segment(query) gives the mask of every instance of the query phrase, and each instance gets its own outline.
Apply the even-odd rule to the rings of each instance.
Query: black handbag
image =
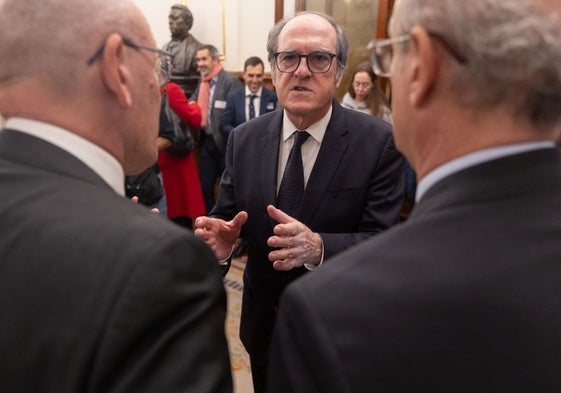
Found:
[[[168,153],[175,156],[186,156],[195,149],[195,141],[187,125],[183,123],[177,114],[170,108],[167,93],[162,98],[162,105],[166,115],[173,125],[174,131],[174,139],[172,144],[173,145],[166,149],[167,154]]]
[[[138,197],[140,203],[146,206],[151,206],[164,196],[163,188],[154,166],[152,166],[143,172],[137,175],[125,177],[125,192],[127,197],[131,198],[134,196]]]

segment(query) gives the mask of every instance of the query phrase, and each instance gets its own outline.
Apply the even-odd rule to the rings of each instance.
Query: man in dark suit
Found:
[[[199,168],[201,185],[207,213],[212,209],[215,203],[215,187],[224,169],[224,157],[226,146],[226,137],[220,132],[220,125],[226,105],[226,98],[228,94],[242,87],[240,80],[234,75],[224,70],[220,58],[217,48],[211,45],[203,45],[197,52],[196,62],[201,77],[192,98],[201,108],[202,116],[200,138],[200,159]]]
[[[226,138],[235,127],[257,116],[273,111],[277,109],[277,97],[275,93],[263,86],[264,70],[264,62],[258,57],[252,56],[245,61],[243,76],[246,86],[231,93],[227,97],[226,108],[224,112],[220,126],[221,131],[225,134]]]
[[[0,392],[232,392],[232,383],[225,331],[226,296],[214,255],[204,243],[176,225],[124,197],[124,174],[136,174],[155,162],[157,155],[158,116],[160,110],[159,57],[170,55],[157,49],[144,16],[130,0],[41,0],[5,0],[0,7],[0,112],[7,117],[6,128],[0,131],[0,315],[3,324],[0,339]],[[28,26],[55,26],[30,35]]]
[[[248,243],[248,259],[244,275],[244,288],[240,336],[251,358],[252,375],[256,392],[264,392],[269,342],[277,311],[279,297],[286,285],[310,270],[322,269],[333,255],[397,223],[404,192],[403,157],[395,148],[390,125],[371,116],[342,108],[333,98],[347,61],[348,43],[342,30],[331,17],[320,13],[307,12],[279,22],[269,33],[268,47],[273,79],[283,111],[275,111],[240,125],[229,135],[226,159],[226,168],[220,184],[219,200],[209,217],[198,217],[195,232],[209,243],[219,259],[226,258],[243,225],[243,237]],[[284,187],[293,172],[284,168],[294,168],[295,157],[300,158],[301,195],[289,199]],[[301,146],[301,153],[290,153],[306,135],[303,130],[310,134]],[[291,185],[293,191],[298,189],[296,182]]]
[[[419,179],[416,197],[419,201],[406,222],[333,258],[325,267],[288,287],[283,296],[272,348],[269,375],[270,392],[561,392],[561,155],[551,142],[561,125],[561,2],[545,0],[458,1],[450,0],[397,0],[389,27],[390,39],[372,42],[374,68],[380,76],[391,76],[395,141],[414,168]]]

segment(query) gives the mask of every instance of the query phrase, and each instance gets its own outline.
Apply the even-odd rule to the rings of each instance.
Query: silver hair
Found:
[[[464,104],[476,108],[503,105],[508,105],[515,115],[544,130],[559,126],[561,122],[561,8],[546,7],[544,0],[472,0],[468,1],[446,0],[397,0],[391,24],[392,32],[397,35],[410,31],[416,24],[443,38],[447,44],[468,61],[464,64],[454,63],[451,74],[455,89]]]
[[[267,45],[268,59],[271,69],[271,73],[274,79],[276,71],[274,55],[278,50],[278,40],[281,32],[288,22],[297,17],[304,15],[318,15],[327,21],[334,29],[336,33],[336,55],[338,65],[335,80],[339,80],[343,74],[346,67],[348,55],[349,45],[346,35],[342,27],[330,16],[320,12],[312,11],[303,11],[292,16],[286,17],[278,22],[270,31],[268,35]]]
[[[209,54],[210,55],[212,59],[220,59],[220,53],[218,49],[214,46],[210,44],[204,44],[197,49],[197,51],[208,50]]]
[[[74,87],[87,66],[87,60],[100,46],[111,33],[118,33],[136,42],[147,37],[139,37],[142,31],[141,24],[144,19],[141,13],[130,0],[71,0],[2,0],[0,4],[0,45],[2,52],[0,59],[0,85],[19,79],[37,77],[56,85],[59,90],[69,91],[79,87]]]

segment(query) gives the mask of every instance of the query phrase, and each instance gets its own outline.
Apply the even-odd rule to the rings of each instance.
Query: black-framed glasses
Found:
[[[371,60],[374,72],[379,76],[384,77],[391,77],[391,68],[394,52],[394,45],[400,43],[408,42],[411,38],[410,32],[402,35],[387,39],[373,40],[368,44],[367,48],[370,52]],[[442,45],[452,56],[459,64],[467,64],[467,59],[450,45],[445,39],[438,34],[430,32],[428,32],[429,36],[439,41]]]
[[[294,51],[282,51],[274,54],[275,61],[278,71],[285,73],[290,73],[297,70],[300,64],[302,58],[306,58],[306,63],[309,70],[313,73],[325,73],[330,70],[335,54],[323,51],[314,51],[306,55],[300,54]]]
[[[158,74],[162,74],[164,81],[168,82],[171,75],[171,64],[175,54],[155,48],[137,44],[130,40],[123,37],[123,44],[128,47],[132,48],[136,50],[145,50],[157,54],[158,56],[155,61],[154,66],[154,71]],[[87,65],[90,66],[100,57],[103,52],[105,45],[105,41],[87,61]]]

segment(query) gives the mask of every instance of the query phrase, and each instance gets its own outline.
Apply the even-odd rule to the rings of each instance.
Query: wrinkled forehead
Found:
[[[325,19],[318,15],[310,14],[306,14],[294,18],[286,24],[279,35],[279,50],[284,49],[293,49],[286,46],[301,45],[306,45],[312,47],[315,45],[315,49],[325,49],[334,51],[336,48],[336,33],[334,27]]]

